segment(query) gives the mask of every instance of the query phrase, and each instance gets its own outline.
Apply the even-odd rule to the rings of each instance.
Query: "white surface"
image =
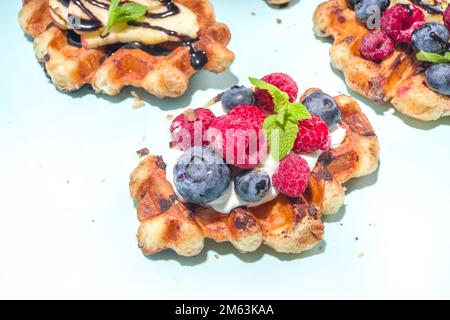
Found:
[[[159,153],[167,142],[160,138],[167,126],[166,114],[176,114],[175,108],[201,105],[218,92],[251,75],[259,77],[274,71],[285,71],[297,79],[301,90],[313,86],[320,87],[331,94],[348,93],[341,77],[330,68],[328,53],[329,44],[313,37],[311,19],[317,0],[303,0],[287,10],[273,10],[259,0],[214,0],[219,20],[227,22],[234,33],[231,47],[238,55],[230,71],[220,75],[203,72],[193,79],[191,89],[182,99],[161,101],[142,94],[152,106],[133,111],[129,90],[116,98],[96,97],[88,88],[71,95],[58,92],[46,79],[32,52],[31,43],[24,38],[16,20],[21,1],[0,2],[1,12],[10,12],[0,21],[2,74],[0,120],[0,298],[358,298],[450,298],[450,175],[450,118],[432,123],[423,123],[405,118],[387,107],[361,104],[379,136],[382,149],[380,169],[376,174],[350,182],[345,208],[338,215],[327,219],[325,240],[320,247],[302,255],[279,255],[264,247],[254,254],[240,255],[229,245],[208,244],[203,254],[195,258],[179,258],[169,251],[147,259],[138,250],[135,236],[138,225],[132,201],[128,194],[128,176],[139,161],[135,151],[147,145],[153,153]],[[282,19],[282,25],[275,22],[278,17]]]

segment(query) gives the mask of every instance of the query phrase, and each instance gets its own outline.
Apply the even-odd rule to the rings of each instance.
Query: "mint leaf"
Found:
[[[298,102],[293,102],[295,103],[290,103],[288,108],[289,116],[289,120],[292,121],[299,121],[311,118],[311,116],[307,109],[302,103]]]
[[[268,116],[264,121],[263,126],[267,139],[269,143],[270,153],[276,161],[280,161],[289,154],[293,147],[299,131],[298,122],[311,117],[307,109],[302,103],[296,102],[290,103],[288,94],[277,87],[266,82],[255,78],[249,77],[249,81],[256,87],[268,91],[273,98],[274,106],[274,111],[276,114]]]
[[[274,106],[274,111],[278,113],[280,109],[284,107],[287,107],[287,104],[289,104],[289,97],[287,93],[282,91],[278,88],[277,87],[266,82],[255,78],[249,77],[249,81],[256,87],[260,89],[267,90],[272,97],[273,98]]]
[[[109,33],[111,28],[116,24],[135,20],[140,18],[144,16],[148,11],[148,7],[144,5],[136,3],[130,2],[120,5],[120,0],[112,0],[110,4],[108,22],[105,28],[102,33],[102,36],[106,37]]]
[[[269,148],[271,156],[277,161],[280,161],[289,154],[292,149],[298,134],[299,130],[297,122],[287,121],[281,123],[278,121],[279,115],[273,115],[266,118],[263,124],[264,130],[269,142]]]
[[[434,63],[443,63],[450,62],[450,52],[448,52],[443,55],[423,51],[419,51],[421,52],[417,53],[416,58],[421,61],[429,62]]]

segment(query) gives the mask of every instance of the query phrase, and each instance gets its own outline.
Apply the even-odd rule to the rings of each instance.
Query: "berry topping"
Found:
[[[353,10],[355,7],[355,5],[361,0],[348,0],[347,3],[349,8]]]
[[[444,13],[444,18],[443,16],[445,26],[450,30],[450,5],[448,5]]]
[[[235,86],[230,89],[224,92],[221,98],[221,102],[223,107],[226,111],[230,111],[232,109],[236,106],[241,105],[255,105],[255,97],[253,92],[250,88]]]
[[[308,186],[310,175],[310,169],[308,165],[307,161],[300,156],[295,154],[290,154],[281,161],[278,168],[272,177],[273,184],[277,190],[286,195],[290,197],[299,197],[304,193]]]
[[[289,76],[283,73],[273,73],[263,77],[262,80],[268,83],[277,87],[282,91],[287,93],[289,96],[289,101],[293,102],[297,99],[298,93],[298,88],[296,82]],[[257,105],[261,108],[267,112],[271,114],[274,112],[274,105],[272,97],[267,90],[256,88],[255,94],[257,101]]]
[[[426,83],[427,83],[429,87],[438,92],[446,95],[450,96],[450,63],[441,63],[439,64],[434,64],[428,68],[425,72]]]
[[[415,30],[412,36],[412,43],[414,47],[417,51],[424,51],[433,53],[442,54],[446,52],[449,46],[448,42],[450,37],[448,29],[442,24],[438,23],[428,23],[416,30]]]
[[[359,0],[354,4],[354,8],[356,16],[359,21],[363,23],[366,23],[368,19],[376,13],[375,9],[377,9],[374,7],[378,7],[380,11],[381,12],[385,11],[388,6],[389,6],[390,2],[389,0]]]
[[[225,158],[227,163],[232,164],[238,167],[246,169],[252,168],[256,166],[267,152],[267,143],[263,129],[255,130],[253,120],[240,117],[236,115],[227,115],[216,118],[213,122],[207,134],[208,141],[210,141],[217,152]]]
[[[259,108],[255,106],[251,105],[239,105],[241,106],[237,106],[230,111],[229,114],[230,115],[238,116],[242,118],[246,119],[252,122],[254,129],[259,131],[261,129],[263,121],[264,121],[267,116],[266,113]]]
[[[270,188],[271,184],[270,177],[265,171],[258,169],[248,170],[243,171],[235,178],[234,185],[235,191],[241,200],[252,203],[260,201],[266,196]]]
[[[189,149],[192,145],[201,145],[205,146],[209,144],[204,136],[204,132],[206,132],[210,125],[216,117],[214,115],[209,109],[201,108],[189,109],[175,118],[172,122],[170,129],[173,147],[175,147],[184,151]]]
[[[394,52],[395,44],[393,40],[383,31],[377,31],[366,34],[360,44],[359,50],[361,55],[364,59],[369,60],[375,62],[379,62],[385,59],[390,56]]]
[[[298,123],[299,128],[299,132],[297,136],[296,140],[294,144],[293,151],[297,153],[307,153],[315,151],[321,149],[325,149],[329,146],[328,141],[328,134],[329,134],[327,125],[324,120],[314,115],[313,114],[312,118],[303,120]]]
[[[185,200],[195,204],[205,204],[219,198],[227,188],[230,182],[230,168],[224,162],[222,158],[218,155],[209,147],[194,146],[182,155],[174,167],[174,184],[178,192]]]
[[[303,98],[302,102],[306,107],[310,113],[315,115],[323,119],[327,124],[329,128],[335,125],[341,117],[341,114],[338,106],[335,100],[329,95],[321,91],[316,91]]]
[[[404,43],[410,43],[412,34],[416,30],[425,24],[425,14],[421,9],[414,5],[398,4],[386,10],[381,19],[381,29],[387,33],[395,42]]]

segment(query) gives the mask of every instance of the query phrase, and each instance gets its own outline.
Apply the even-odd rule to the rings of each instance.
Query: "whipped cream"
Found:
[[[258,202],[252,203],[247,202],[240,199],[234,189],[234,181],[232,180],[227,188],[219,198],[207,204],[208,206],[221,213],[227,214],[236,208],[244,206],[249,207],[256,207],[275,199],[279,193],[272,184],[268,192],[264,198]],[[166,178],[171,184],[180,201],[185,201],[178,192],[173,182],[174,178],[173,174],[175,165],[183,153],[182,151],[174,148],[171,148],[165,151],[162,156],[166,166]],[[340,146],[346,137],[346,129],[338,124],[329,130],[329,135],[331,138],[331,148],[335,148]],[[271,178],[278,166],[278,163],[269,154],[265,160],[260,163],[257,167],[266,172]],[[299,155],[306,160],[311,170],[312,171],[316,165],[320,156],[324,152],[319,150],[315,152],[303,154]],[[208,108],[217,116],[221,116],[226,114],[223,109],[220,101]]]

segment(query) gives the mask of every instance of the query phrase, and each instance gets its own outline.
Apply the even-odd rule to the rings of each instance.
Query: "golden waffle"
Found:
[[[330,0],[318,6],[313,19],[316,36],[325,37],[331,37],[335,40],[330,50],[331,62],[334,68],[341,70],[344,74],[347,85],[353,90],[378,103],[382,103],[390,100],[393,106],[402,113],[414,118],[427,121],[450,115],[450,97],[436,92],[429,88],[426,84],[423,70],[420,61],[415,60],[415,54],[410,50],[397,47],[392,55],[380,63],[374,63],[361,57],[359,53],[359,44],[363,37],[370,31],[356,19],[355,13],[348,6],[346,0]],[[442,16],[429,14],[425,12],[429,21],[435,21],[439,18],[442,23]],[[392,6],[399,1],[391,1]]]
[[[273,6],[277,6],[281,7],[288,6],[292,0],[266,0],[268,4],[272,5]]]
[[[138,233],[139,245],[145,255],[151,255],[169,248],[174,250],[178,255],[193,256],[201,252],[206,237],[218,242],[230,241],[240,252],[253,252],[263,243],[271,247],[277,252],[290,253],[298,253],[313,248],[323,238],[324,228],[321,218],[323,214],[335,214],[343,204],[345,193],[344,183],[350,179],[367,175],[375,171],[378,165],[379,146],[377,138],[369,122],[354,99],[343,94],[335,98],[343,116],[339,123],[348,131],[346,137],[340,146],[322,154],[312,173],[308,189],[302,197],[294,199],[281,195],[270,202],[255,208],[237,208],[227,215],[219,213],[210,208],[189,206],[178,201],[170,183],[166,180],[165,165],[162,158],[151,155],[144,159],[130,176],[130,194],[137,204],[137,217],[141,223]]]
[[[47,73],[56,87],[64,91],[75,91],[87,84],[91,84],[95,91],[111,95],[116,95],[126,86],[141,87],[150,93],[158,97],[177,97],[181,95],[187,90],[190,77],[198,71],[190,64],[190,49],[185,46],[178,46],[166,56],[155,56],[139,49],[120,49],[111,55],[106,54],[105,49],[87,49],[75,47],[68,44],[65,31],[53,25],[49,10],[49,0],[24,0],[22,9],[19,14],[20,23],[25,33],[34,38],[34,50],[39,61],[45,68]],[[200,29],[200,40],[194,43],[195,49],[205,51],[209,60],[204,69],[215,72],[222,72],[234,61],[234,55],[226,46],[230,39],[230,31],[226,25],[216,22],[213,8],[208,0],[175,0],[181,4],[193,11],[197,16]]]

